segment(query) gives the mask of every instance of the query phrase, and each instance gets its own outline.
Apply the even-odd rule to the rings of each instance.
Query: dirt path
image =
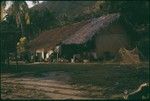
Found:
[[[114,99],[122,99],[124,94],[124,91],[127,90],[131,92],[138,88],[139,85],[143,83],[148,82],[149,78],[149,64],[133,65],[115,65],[110,64],[106,65],[100,64],[46,64],[41,64],[36,65],[19,65],[19,69],[14,65],[5,68],[1,68],[2,72],[1,73],[1,98],[4,99],[88,99]]]
[[[59,73],[52,72],[54,73],[46,74],[42,74],[45,75],[45,76],[41,78],[31,76],[26,74],[26,76],[17,77],[16,75],[6,74],[2,74],[1,77],[1,92],[2,90],[1,97],[3,99],[30,99],[28,98],[35,99],[82,99],[87,98],[85,94],[88,92],[84,91],[80,91],[79,89],[72,86],[67,83],[67,81],[71,78],[65,74],[61,73],[63,72],[57,72]]]

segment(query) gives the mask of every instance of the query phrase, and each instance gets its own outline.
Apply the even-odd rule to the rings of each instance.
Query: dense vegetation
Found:
[[[149,1],[69,1],[71,2],[64,1],[48,2],[46,1],[30,9],[26,5],[25,1],[18,2],[14,1],[13,3],[14,5],[8,9],[13,13],[8,14],[5,21],[0,21],[1,27],[1,38],[0,36],[1,44],[1,54],[3,58],[6,58],[6,54],[8,54],[8,52],[15,52],[17,43],[22,36],[23,36],[27,37],[28,41],[29,41],[36,37],[40,32],[60,26],[77,22],[84,20],[90,19],[95,17],[99,17],[104,14],[120,12],[124,21],[127,23],[127,29],[129,30],[128,35],[131,39],[133,42],[131,43],[133,47],[138,47],[144,56],[144,57],[149,58],[149,5]],[[16,19],[17,18],[17,14],[20,14],[20,23],[18,26],[18,23]],[[18,8],[20,7],[24,8],[21,10]],[[24,6],[19,6],[20,4]],[[3,2],[1,2],[2,6]]]

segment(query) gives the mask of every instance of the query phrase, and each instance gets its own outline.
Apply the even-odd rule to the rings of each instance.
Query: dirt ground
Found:
[[[86,64],[73,64],[75,65],[67,64],[45,64],[35,65],[31,64],[33,65],[21,65],[17,68],[14,64],[8,67],[3,67],[1,68],[2,72],[1,73],[1,98],[4,99],[122,99],[124,90],[132,91],[137,88],[140,84],[144,82],[148,82],[149,69],[149,65],[148,64],[132,66],[133,65],[116,65]]]
[[[34,75],[30,74],[29,75],[27,74],[20,77],[15,77],[15,75],[7,74],[2,74],[1,79],[1,85],[2,91],[1,95],[2,99],[6,99],[4,98],[11,99],[24,99],[28,98],[35,99],[71,99],[79,99],[84,98],[83,92],[72,86],[66,83],[67,81],[67,79],[70,79],[69,76],[68,76],[61,72],[51,72],[53,73],[45,74],[43,72],[42,77],[38,78],[39,77],[34,77]],[[64,82],[65,80],[66,82]],[[54,80],[55,79],[57,80]]]

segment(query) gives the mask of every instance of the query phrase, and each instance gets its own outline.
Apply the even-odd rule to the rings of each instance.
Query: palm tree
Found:
[[[14,16],[16,19],[16,23],[19,28],[20,25],[22,37],[23,36],[25,35],[24,27],[24,23],[23,21],[25,18],[26,21],[24,22],[28,21],[29,23],[29,17],[28,13],[29,9],[27,4],[26,1],[0,1],[1,5],[1,11],[0,9],[1,15],[1,19],[3,15],[3,13],[5,10],[5,8],[8,4],[9,3],[13,4],[8,8],[8,13],[7,11],[8,15],[9,15],[9,14]],[[18,66],[17,55],[17,50],[16,52],[16,56],[15,54],[16,59],[16,63]],[[39,3],[39,1],[33,1],[33,4]]]
[[[23,35],[25,34],[24,29],[24,25],[23,27],[24,23],[23,22],[24,16],[26,21],[24,22],[29,22],[29,18],[28,15],[29,17],[28,13],[29,9],[27,4],[26,1],[1,1],[1,12],[5,11],[4,10],[4,9],[8,3],[8,2],[13,4],[9,7],[9,8],[7,12],[7,13],[12,15],[15,16],[16,20],[17,27],[18,26],[19,26],[21,27],[21,31]],[[33,4],[40,3],[38,1],[33,1],[32,0]]]

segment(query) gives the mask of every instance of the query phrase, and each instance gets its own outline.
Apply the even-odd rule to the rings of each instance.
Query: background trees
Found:
[[[5,62],[6,58],[8,60],[9,56],[9,53],[16,52],[16,44],[19,38],[19,31],[15,25],[12,23],[15,22],[15,19],[13,19],[13,16],[8,16],[6,21],[0,22],[1,28],[0,40],[1,46],[0,45],[1,49],[0,50],[1,50],[0,54],[1,60],[2,63],[6,62],[6,61]],[[9,60],[8,62],[7,60],[8,64],[9,62]]]
[[[40,32],[51,29],[58,26],[59,24],[59,22],[56,18],[53,13],[46,9],[45,9],[41,11],[35,10],[30,10],[30,14],[29,12],[31,22],[29,26],[27,27],[29,27],[29,31],[30,35],[28,36],[32,37],[29,39],[32,39],[37,36]]]
[[[130,46],[131,44],[132,48],[136,47],[140,50],[142,55],[144,55],[144,57],[149,58],[149,42],[150,44],[149,37],[149,17],[150,19],[149,12],[149,1],[105,1],[104,5],[103,6],[103,13],[115,13],[117,12],[121,13],[123,22],[127,23],[125,25],[125,26],[128,32],[127,32],[129,37],[131,41]]]
[[[1,4],[1,12],[3,11],[6,6],[8,2],[11,2],[12,4],[9,8],[7,13],[6,20],[7,21],[1,20],[1,29],[2,27],[1,31],[2,35],[1,36],[1,45],[2,51],[1,53],[2,61],[0,62],[4,63],[6,58],[7,58],[9,64],[9,52],[15,52],[16,54],[16,58],[17,56],[17,54],[16,45],[20,36],[26,36],[26,33],[24,28],[27,23],[24,22],[29,21],[29,20],[26,16],[28,13],[28,6],[26,2],[24,1],[2,1],[0,2]],[[1,14],[3,14],[2,12]],[[8,55],[5,55],[6,54]]]
[[[28,49],[28,41],[26,37],[22,37],[18,40],[20,41],[17,43],[17,53],[19,54],[20,58],[20,59],[25,61],[30,62],[30,53]]]

